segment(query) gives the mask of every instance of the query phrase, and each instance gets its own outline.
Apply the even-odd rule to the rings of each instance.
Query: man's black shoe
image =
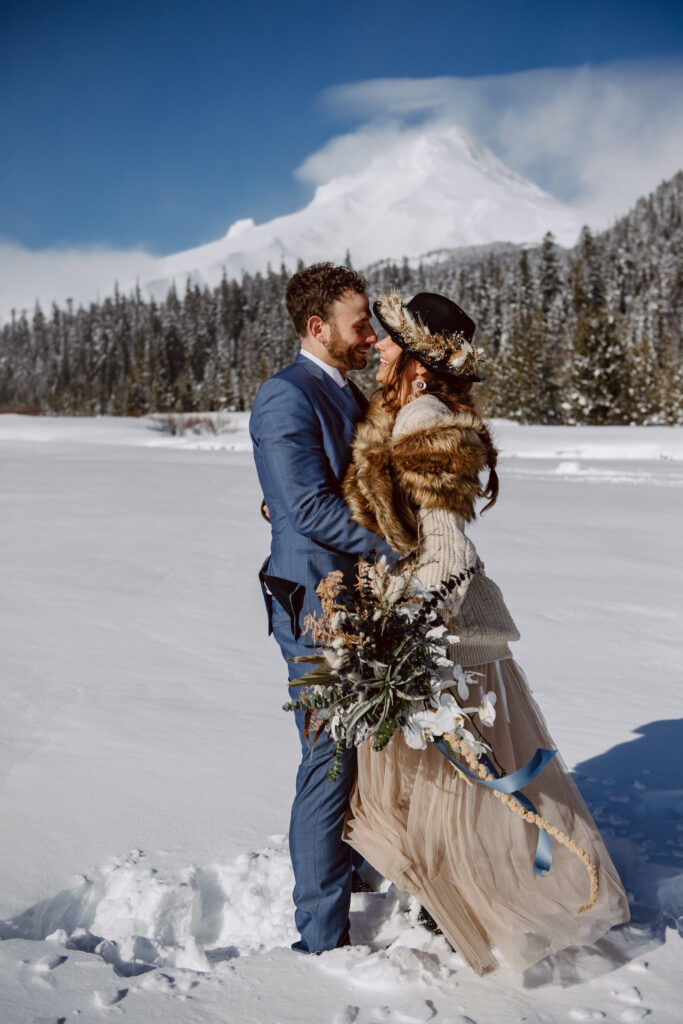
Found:
[[[352,893],[367,893],[375,891],[372,885],[368,882],[361,879],[352,881]]]
[[[420,924],[428,930],[437,935],[442,935],[443,933],[437,923],[428,911],[422,905],[417,918],[419,924]]]

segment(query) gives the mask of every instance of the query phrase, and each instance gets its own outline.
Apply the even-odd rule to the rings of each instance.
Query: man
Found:
[[[364,368],[370,347],[376,342],[364,280],[352,270],[322,262],[296,273],[289,282],[286,295],[287,307],[301,341],[301,351],[292,364],[276,374],[260,387],[251,416],[250,429],[257,471],[272,526],[271,552],[260,574],[272,631],[288,664],[290,682],[309,672],[311,664],[290,662],[291,657],[312,654],[312,640],[301,632],[306,614],[321,610],[316,585],[333,570],[341,570],[352,586],[355,563],[373,552],[393,554],[381,539],[353,522],[341,493],[341,484],[350,459],[350,445],[355,424],[368,408],[362,392],[345,377],[349,370]],[[346,751],[340,778],[332,784],[326,778],[335,743],[323,732],[312,753],[304,734],[304,714],[295,712],[302,750],[288,838],[295,877],[295,921],[301,937],[292,948],[310,954],[349,943],[349,910],[352,881],[352,850],[340,838],[356,764],[355,750]],[[291,696],[298,696],[298,688],[290,687]]]

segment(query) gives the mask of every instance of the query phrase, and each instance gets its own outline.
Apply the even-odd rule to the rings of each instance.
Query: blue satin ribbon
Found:
[[[538,813],[534,805],[520,790],[538,777],[557,751],[538,748],[529,762],[511,774],[501,777],[486,755],[481,755],[480,760],[495,778],[490,780],[481,778],[470,771],[458,761],[442,738],[435,738],[433,742],[437,749],[467,777],[489,788],[512,796],[524,809],[534,813]],[[546,829],[540,829],[533,866],[534,873],[542,878],[552,867],[552,847]]]

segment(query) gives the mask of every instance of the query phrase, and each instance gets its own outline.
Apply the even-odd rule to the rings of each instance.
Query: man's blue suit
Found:
[[[271,552],[260,573],[269,619],[269,632],[273,632],[285,659],[312,653],[312,640],[301,632],[305,616],[321,607],[314,588],[331,570],[342,570],[348,583],[353,583],[355,563],[373,551],[393,555],[381,539],[353,522],[341,493],[341,483],[350,460],[350,447],[355,424],[367,410],[367,400],[351,381],[342,389],[319,365],[299,354],[293,363],[265,382],[258,392],[249,423],[258,477],[271,519],[272,533]],[[356,766],[355,750],[346,751],[341,777],[333,784],[326,781],[333,745],[326,732],[319,738],[312,755],[303,731],[303,712],[295,713],[302,751],[290,824],[290,849],[295,877],[295,919],[301,938],[292,948],[305,952],[316,952],[347,943],[353,853],[340,837]],[[290,682],[306,674],[312,665],[288,662]],[[290,694],[296,698],[299,688],[290,688]]]

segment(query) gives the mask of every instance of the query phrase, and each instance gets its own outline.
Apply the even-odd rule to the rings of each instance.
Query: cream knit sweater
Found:
[[[465,533],[465,520],[447,509],[421,509],[418,514],[420,533],[418,558],[421,565],[418,574],[423,585],[432,586],[454,575],[464,575],[464,579],[450,596],[448,607],[452,617],[450,625],[460,638],[460,643],[451,647],[450,656],[464,667],[512,658],[508,643],[519,638],[519,632],[504,602],[500,589],[485,573],[483,564],[472,541]],[[435,396],[423,395],[404,406],[397,415],[392,434],[395,438],[431,427],[452,416],[450,410]]]

